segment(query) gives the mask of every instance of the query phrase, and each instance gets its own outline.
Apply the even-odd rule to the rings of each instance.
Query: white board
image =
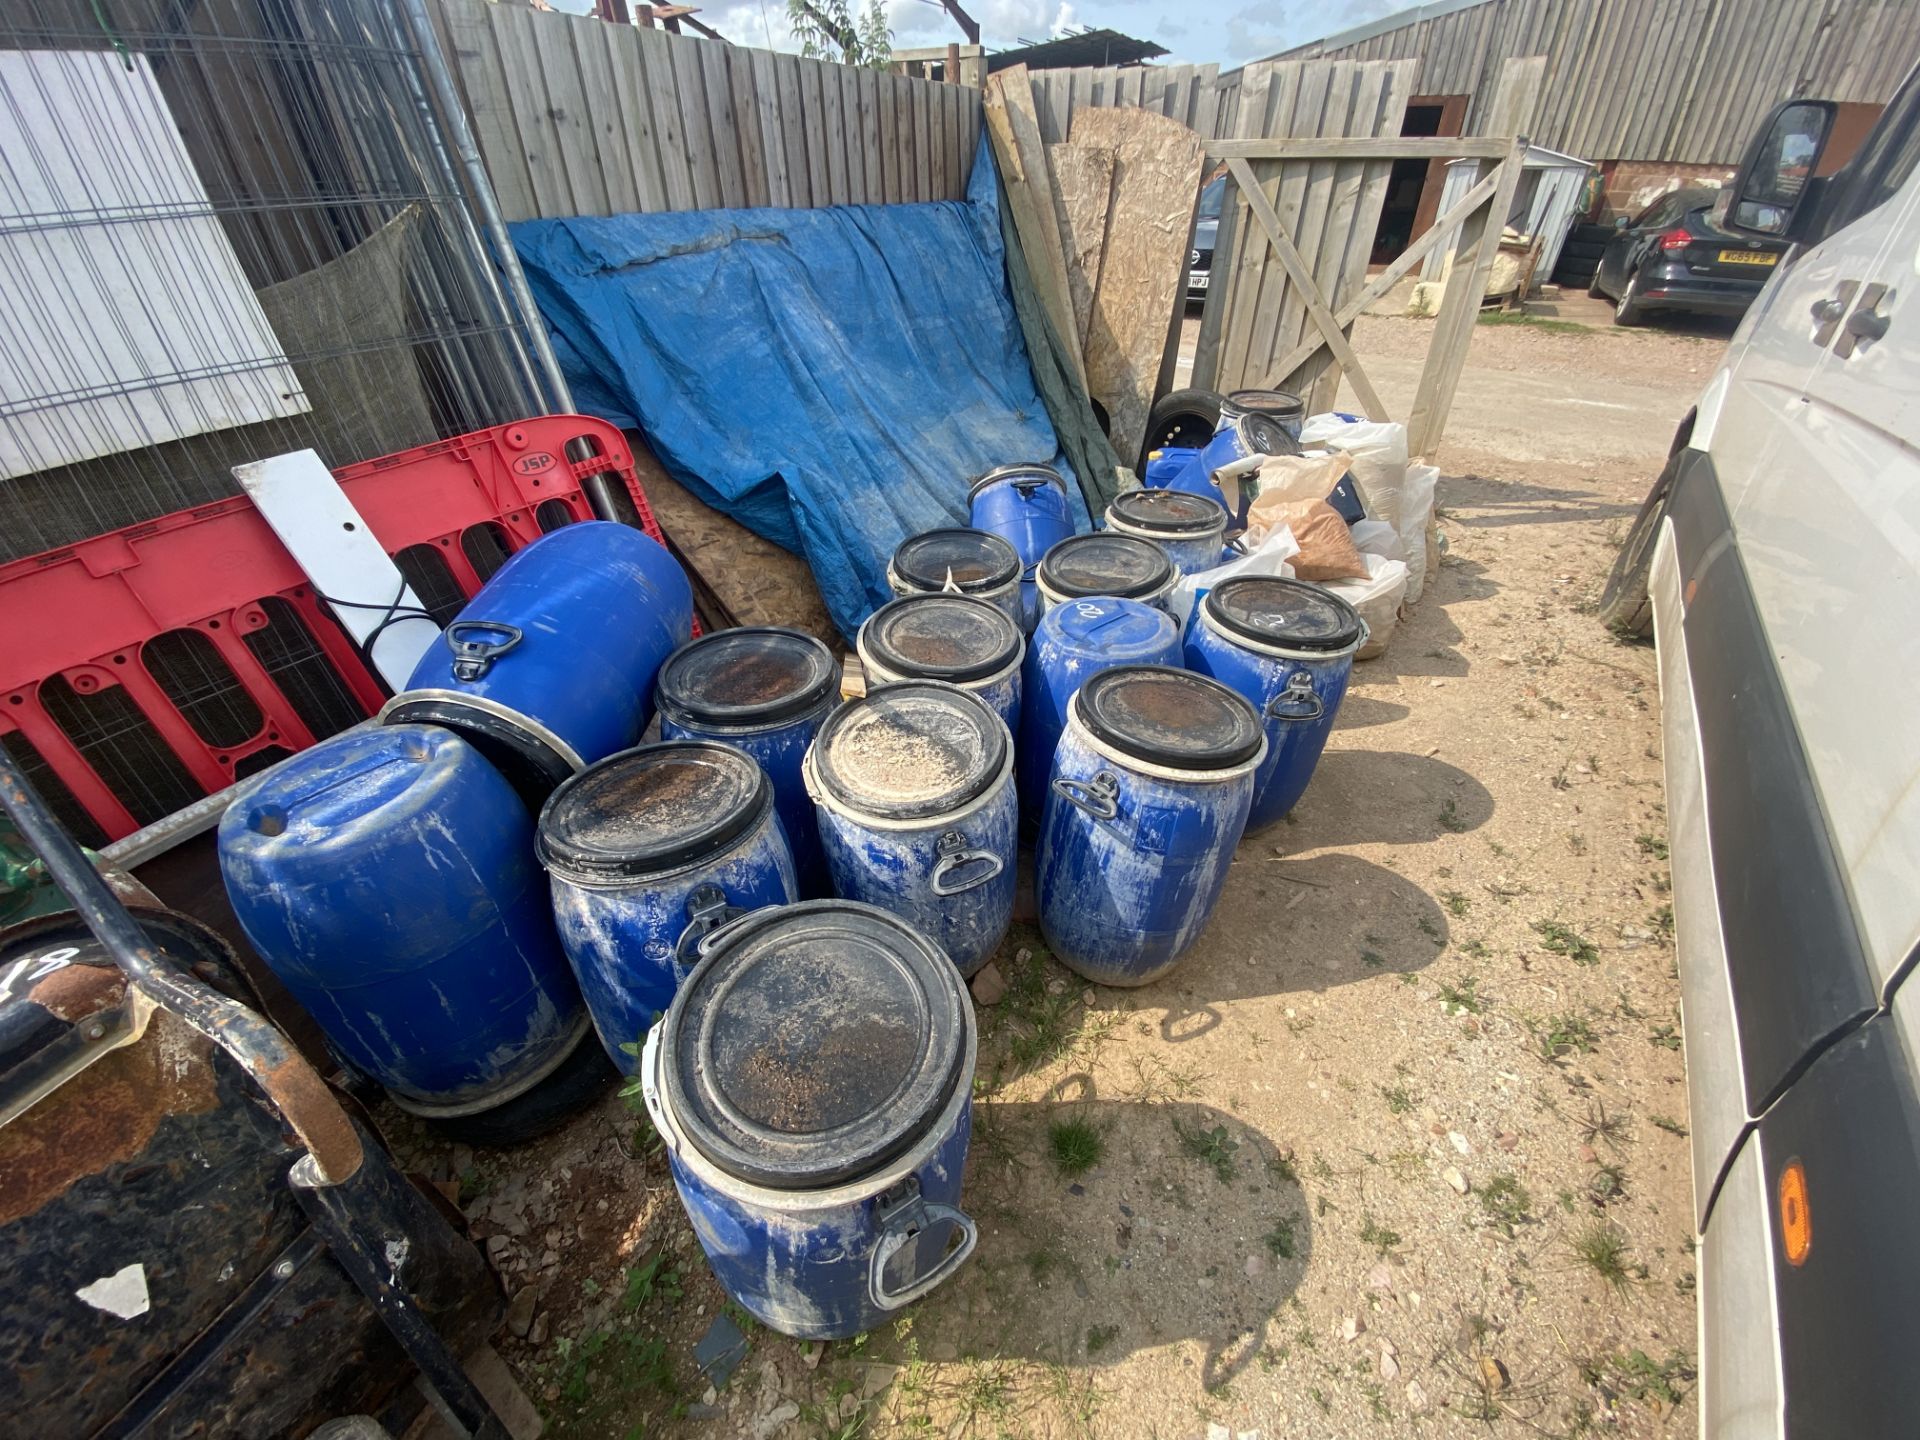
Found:
[[[216,430],[307,412],[311,406],[221,227],[144,54],[125,60],[111,51],[0,51],[0,360],[0,477],[7,478]]]
[[[422,604],[315,451],[308,449],[233,467],[233,475],[350,635],[363,646],[374,636],[369,654],[375,668],[393,691],[402,690],[422,656],[441,638],[440,625],[423,615],[399,614],[386,623],[396,610],[420,610]]]

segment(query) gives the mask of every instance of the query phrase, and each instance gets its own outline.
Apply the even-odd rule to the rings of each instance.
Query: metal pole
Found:
[[[426,0],[400,0],[423,65],[450,131],[453,147],[462,164],[485,229],[549,389],[555,413],[574,413],[574,402],[508,233],[465,109],[426,8]]]

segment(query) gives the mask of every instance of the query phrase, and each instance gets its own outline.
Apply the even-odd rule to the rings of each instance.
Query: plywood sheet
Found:
[[[830,619],[806,562],[703,503],[667,475],[637,434],[627,432],[635,452],[635,464],[645,495],[664,533],[741,625],[778,625],[802,629],[838,649],[845,643]]]
[[[1047,147],[1055,184],[1056,211],[1065,255],[1068,285],[1076,325],[1081,336],[1087,333],[1093,296],[1098,285],[1105,250],[1108,215],[1112,197],[1115,157],[1112,149],[1061,142]]]
[[[1169,334],[1172,308],[1183,297],[1187,254],[1205,163],[1204,140],[1184,124],[1146,110],[1086,108],[1073,113],[1069,138],[1073,144],[1111,150],[1115,157],[1112,203],[1102,265],[1083,345],[1089,391],[1108,411],[1110,437],[1121,456],[1138,454]]]

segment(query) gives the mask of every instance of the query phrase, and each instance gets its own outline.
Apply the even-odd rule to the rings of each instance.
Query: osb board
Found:
[[[1115,157],[1113,196],[1099,283],[1093,298],[1083,346],[1090,394],[1106,408],[1112,442],[1123,457],[1139,453],[1170,330],[1173,306],[1183,293],[1186,259],[1205,162],[1204,140],[1187,126],[1154,112],[1130,108],[1086,108],[1073,114],[1069,139],[1072,144],[1113,150]]]
[[[1066,142],[1047,146],[1054,179],[1057,217],[1065,253],[1068,283],[1076,326],[1082,337],[1087,334],[1093,297],[1098,287],[1106,243],[1108,215],[1113,189],[1115,154],[1110,149]]]
[[[778,625],[796,628],[816,636],[838,651],[845,643],[829,617],[806,562],[756,534],[703,503],[667,475],[639,437],[629,434],[635,448],[635,463],[646,497],[665,534],[742,625]]]

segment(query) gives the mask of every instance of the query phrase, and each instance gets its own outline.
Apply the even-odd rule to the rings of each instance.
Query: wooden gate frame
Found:
[[[1261,237],[1270,245],[1320,334],[1299,344],[1274,365],[1262,385],[1274,389],[1322,350],[1329,351],[1371,420],[1391,418],[1346,334],[1357,318],[1401,280],[1450,234],[1457,233],[1452,268],[1408,424],[1410,454],[1429,454],[1441,440],[1505,220],[1489,224],[1489,216],[1505,216],[1511,206],[1527,143],[1517,137],[1507,140],[1326,140],[1218,142],[1209,146],[1210,158],[1224,159]],[[1393,160],[1436,157],[1495,159],[1495,167],[1396,260],[1335,312],[1265,195],[1264,178],[1254,170],[1255,161]]]
[[[1271,248],[1317,330],[1274,364],[1258,384],[1275,389],[1324,349],[1332,356],[1331,376],[1346,375],[1370,420],[1391,419],[1347,334],[1354,322],[1450,235],[1454,236],[1453,264],[1407,424],[1410,455],[1432,455],[1442,440],[1504,224],[1520,178],[1528,142],[1517,133],[1521,119],[1531,113],[1544,68],[1540,56],[1506,62],[1494,108],[1495,137],[1226,139],[1208,142],[1209,159],[1226,162],[1232,183],[1227,200],[1237,191],[1261,241]],[[1387,268],[1335,311],[1267,198],[1267,188],[1289,163],[1467,158],[1495,162],[1492,169]],[[1217,328],[1223,321],[1210,315],[1204,321],[1193,384],[1212,387],[1218,376],[1207,373],[1218,354]],[[1221,276],[1231,242],[1215,251],[1213,274]],[[1228,238],[1228,205],[1223,205],[1222,236]]]

